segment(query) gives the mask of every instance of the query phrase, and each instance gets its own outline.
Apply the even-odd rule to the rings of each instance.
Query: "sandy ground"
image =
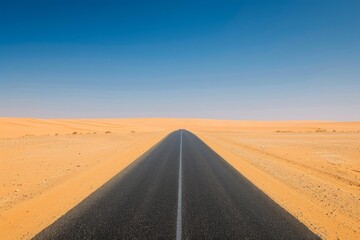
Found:
[[[156,129],[151,131],[145,127],[137,127],[92,121],[63,121],[27,119],[0,119],[0,239],[29,239],[69,210],[159,141],[167,134],[167,130],[157,131]]]
[[[38,119],[22,119],[0,118],[0,239],[28,239],[65,213],[173,130],[184,128],[194,132],[246,177],[287,210],[324,238],[333,239],[358,239],[360,231],[360,140],[360,123],[321,122],[317,121],[268,122],[183,119],[55,119],[50,120]]]
[[[356,132],[338,133],[324,133],[320,132],[312,133],[293,133],[289,132],[281,133],[264,132],[260,133],[247,132],[196,132],[205,142],[247,178],[293,215],[299,219],[313,231],[326,239],[360,239],[360,133]]]

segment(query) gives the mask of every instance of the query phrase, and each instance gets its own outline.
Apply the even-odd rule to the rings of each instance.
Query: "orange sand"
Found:
[[[184,128],[194,132],[246,177],[315,232],[328,239],[355,239],[359,236],[360,196],[360,131],[360,123],[305,121],[274,122],[179,119],[65,119],[52,120],[0,118],[0,239],[29,239],[78,203],[138,157],[170,132],[180,128]]]
[[[70,120],[59,121],[49,120],[21,119],[0,119],[0,239],[29,239],[69,210],[111,178],[163,138],[169,132],[152,130],[141,127],[130,127],[126,125],[113,125],[109,123],[98,123],[94,121],[78,121],[74,123]]]

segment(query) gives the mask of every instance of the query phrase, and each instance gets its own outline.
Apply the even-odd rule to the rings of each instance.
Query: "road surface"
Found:
[[[170,134],[159,143],[54,223],[35,236],[35,239],[179,239],[319,239],[314,234],[295,218],[278,205],[246,179],[197,137],[186,130],[180,130]]]

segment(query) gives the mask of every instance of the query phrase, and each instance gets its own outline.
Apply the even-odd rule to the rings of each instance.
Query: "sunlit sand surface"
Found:
[[[61,119],[55,120],[2,118],[0,122],[0,197],[0,239],[28,239],[58,218],[98,188],[173,130],[184,128],[196,134],[241,173],[288,211],[299,219],[314,232],[328,239],[356,239],[360,233],[360,134],[360,123],[323,122],[317,121],[288,121],[272,122],[183,119]]]

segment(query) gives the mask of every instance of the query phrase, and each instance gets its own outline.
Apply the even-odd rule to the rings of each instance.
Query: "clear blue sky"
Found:
[[[0,10],[0,117],[80,118],[95,117],[174,117],[271,120],[306,119],[360,121],[360,1],[332,0],[266,1],[135,1],[67,1],[63,0],[25,1],[1,1]]]

